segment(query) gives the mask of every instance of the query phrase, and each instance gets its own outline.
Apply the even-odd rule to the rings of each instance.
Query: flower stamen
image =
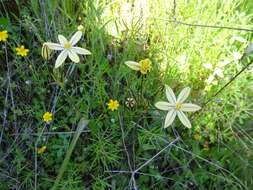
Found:
[[[143,59],[145,60],[141,60],[139,63],[140,67],[140,72],[143,74],[147,74],[151,69],[151,61],[148,59]]]
[[[70,49],[72,47],[71,43],[67,42],[64,44],[64,48],[66,49]]]
[[[182,103],[176,103],[175,108],[176,110],[180,110],[182,107]]]

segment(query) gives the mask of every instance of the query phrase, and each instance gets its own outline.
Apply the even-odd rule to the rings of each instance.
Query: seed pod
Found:
[[[42,50],[41,54],[42,56],[45,60],[49,60],[52,56],[51,57],[52,53],[52,50],[45,44],[43,44]]]
[[[134,98],[127,98],[125,102],[125,105],[129,108],[133,108],[136,104],[136,100],[135,102]]]

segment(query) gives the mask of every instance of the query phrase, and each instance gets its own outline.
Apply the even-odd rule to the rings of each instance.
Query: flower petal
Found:
[[[166,92],[166,96],[169,102],[175,104],[176,102],[176,98],[174,93],[172,89],[167,85],[165,85]]]
[[[63,50],[63,46],[60,44],[48,42],[44,43],[46,45],[50,48],[48,49],[57,50]]]
[[[173,104],[172,104],[168,102],[160,101],[156,103],[155,102],[155,107],[161,110],[167,111],[173,108],[174,107]]]
[[[58,35],[58,39],[61,45],[64,46],[64,44],[68,42],[68,40],[62,35]]]
[[[213,67],[211,63],[207,63],[203,65],[205,68],[211,70]]]
[[[201,107],[197,105],[189,103],[184,103],[183,105],[182,103],[182,108],[180,110],[187,112],[193,112],[197,111],[201,109]]]
[[[68,54],[69,58],[74,62],[76,63],[80,62],[80,59],[78,55],[74,52],[70,50],[69,49]]]
[[[185,114],[181,111],[179,111],[181,110],[177,111],[177,114],[179,118],[183,125],[187,127],[187,128],[191,128],[191,124],[189,120]]]
[[[209,86],[213,81],[215,79],[214,75],[210,75],[206,81]]]
[[[82,32],[78,31],[72,36],[72,39],[71,37],[70,42],[72,45],[73,46],[80,40],[82,36]]]
[[[57,68],[62,65],[62,64],[66,59],[68,54],[67,51],[63,50],[65,51],[62,51],[59,55],[56,60],[55,67],[56,68]]]
[[[125,64],[132,69],[137,71],[140,70],[140,66],[138,62],[130,61],[126,61]]]
[[[214,72],[214,75],[216,75],[221,78],[224,78],[223,70],[220,68],[216,68]]]
[[[180,93],[177,99],[177,102],[183,103],[188,97],[190,93],[191,90],[190,87],[187,87],[183,89]]]
[[[177,114],[177,112],[173,109],[174,110],[170,110],[167,114],[165,120],[164,128],[166,128],[171,125],[175,118]]]
[[[77,47],[72,47],[71,50],[75,53],[85,55],[90,55],[91,53],[91,52],[83,48]]]

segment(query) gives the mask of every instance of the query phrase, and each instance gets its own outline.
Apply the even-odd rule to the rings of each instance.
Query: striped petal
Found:
[[[60,44],[48,42],[44,43],[46,45],[51,49],[54,50],[63,50],[63,46]]]
[[[180,110],[187,112],[193,112],[197,111],[201,109],[201,107],[197,105],[189,103],[184,103],[183,105],[182,103],[182,108]]]
[[[167,114],[165,120],[164,128],[166,128],[170,126],[173,122],[177,114],[177,112],[173,109],[174,110],[170,110]]]
[[[189,120],[185,114],[181,111],[177,111],[177,114],[179,118],[183,125],[187,127],[187,128],[191,128],[191,124]]]
[[[91,52],[83,48],[77,47],[72,47],[71,50],[75,53],[85,55],[90,55],[91,53]]]
[[[80,62],[80,59],[78,55],[74,52],[70,50],[69,52],[68,50],[68,55],[71,60],[76,63]]]
[[[167,111],[173,108],[174,107],[173,104],[166,102],[162,101],[158,101],[160,102],[155,103],[155,107],[161,110],[166,111]]]
[[[140,66],[138,62],[130,61],[126,61],[125,64],[132,69],[137,71],[140,70]]]
[[[177,99],[177,102],[182,103],[187,99],[190,93],[191,89],[188,87],[187,87],[183,89],[180,93]]]
[[[169,102],[175,104],[176,102],[176,98],[174,93],[172,89],[167,85],[165,85],[166,92],[166,96]]]
[[[64,46],[64,44],[66,44],[68,42],[66,38],[62,35],[58,35],[58,39],[61,45]]]
[[[70,42],[72,45],[73,46],[80,40],[82,36],[82,32],[78,31],[72,36],[72,39],[71,37]]]
[[[65,51],[62,51],[59,55],[56,60],[55,67],[56,68],[57,68],[62,65],[62,64],[66,59],[68,54],[67,51],[63,50]]]

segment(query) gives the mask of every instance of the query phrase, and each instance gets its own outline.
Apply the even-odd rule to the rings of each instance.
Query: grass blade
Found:
[[[84,118],[80,118],[82,119],[79,121],[77,129],[75,134],[70,145],[69,149],[68,149],[65,157],[60,169],[57,177],[52,188],[52,190],[56,190],[63,175],[66,169],[68,163],[73,151],[77,141],[79,139],[80,135],[84,128],[88,125],[89,121]]]

